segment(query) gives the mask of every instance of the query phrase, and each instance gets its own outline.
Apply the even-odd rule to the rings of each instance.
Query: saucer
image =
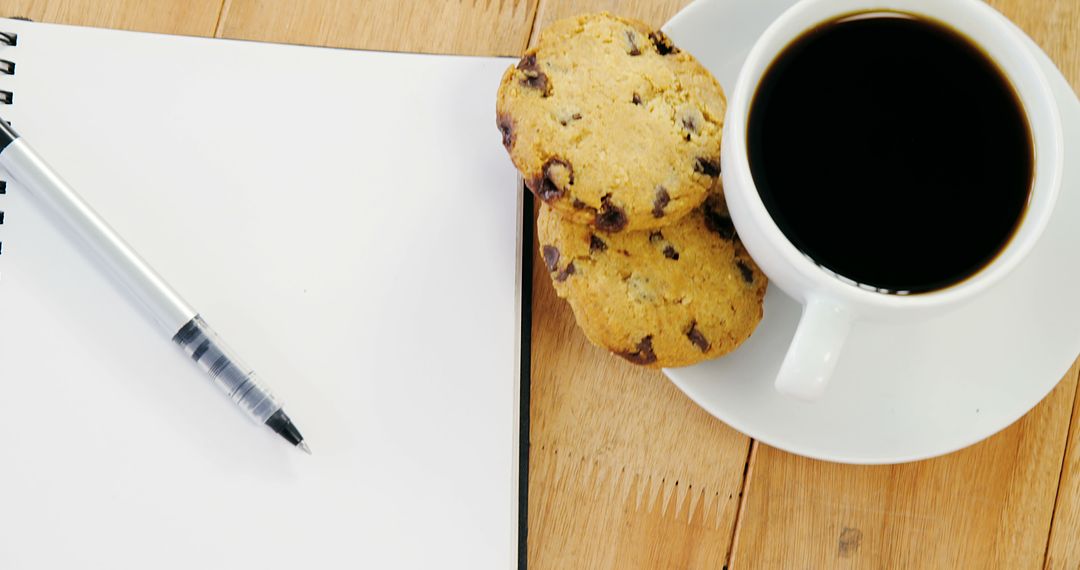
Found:
[[[973,444],[1005,428],[1034,407],[1056,385],[1080,352],[1080,201],[1080,161],[1066,161],[1061,192],[1055,212],[1043,236],[1025,261],[991,290],[954,311],[920,323],[896,324],[862,321],[854,324],[826,393],[816,402],[804,402],[780,395],[772,385],[800,317],[801,306],[773,285],[765,298],[765,316],[753,336],[730,356],[690,367],[663,371],[678,387],[705,410],[736,429],[773,447],[816,459],[859,464],[898,463],[942,455]],[[758,37],[795,0],[697,0],[663,27],[676,43],[692,53],[713,72],[727,92],[731,91],[743,60]],[[1056,94],[1064,127],[1066,157],[1080,149],[1080,102],[1049,58],[1031,42]]]

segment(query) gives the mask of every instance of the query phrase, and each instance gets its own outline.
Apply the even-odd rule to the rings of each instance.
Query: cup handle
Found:
[[[815,400],[821,396],[835,368],[841,349],[847,338],[853,317],[850,308],[823,297],[811,296],[805,304],[796,332],[781,366],[774,384],[777,391],[783,394],[807,401]]]

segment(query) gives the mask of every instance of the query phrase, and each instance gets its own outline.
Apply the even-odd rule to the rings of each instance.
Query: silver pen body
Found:
[[[15,180],[28,189],[46,210],[67,225],[113,274],[116,278],[145,309],[166,334],[173,335],[197,314],[60,176],[23,139],[16,139],[0,152],[0,165],[6,168]]]
[[[5,123],[0,119],[0,144],[7,143],[0,151],[0,164],[47,210],[71,229],[109,272],[148,313],[166,335],[173,339],[248,416],[262,424],[281,409],[281,404],[205,323],[193,308],[184,301],[41,157]]]

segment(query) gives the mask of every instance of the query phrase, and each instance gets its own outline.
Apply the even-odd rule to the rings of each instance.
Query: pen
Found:
[[[283,409],[281,403],[257,378],[253,371],[244,366],[190,305],[186,302],[16,133],[6,121],[0,119],[0,164],[50,211],[66,222],[99,257],[101,261],[127,289],[133,298],[140,302],[166,334],[251,418],[265,425],[302,451],[311,453],[302,436]]]

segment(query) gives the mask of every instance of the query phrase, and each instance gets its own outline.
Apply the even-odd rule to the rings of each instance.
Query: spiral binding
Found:
[[[18,37],[16,33],[0,31],[0,46],[15,47],[17,44]],[[16,65],[14,61],[4,58],[0,58],[0,75],[9,75],[14,76],[16,71]],[[0,89],[0,104],[9,105],[13,104],[14,94],[12,90],[6,90]],[[7,180],[0,180],[0,195],[6,194]],[[5,218],[3,209],[0,209],[0,225],[4,224]],[[3,242],[0,240],[0,254],[3,250]]]

